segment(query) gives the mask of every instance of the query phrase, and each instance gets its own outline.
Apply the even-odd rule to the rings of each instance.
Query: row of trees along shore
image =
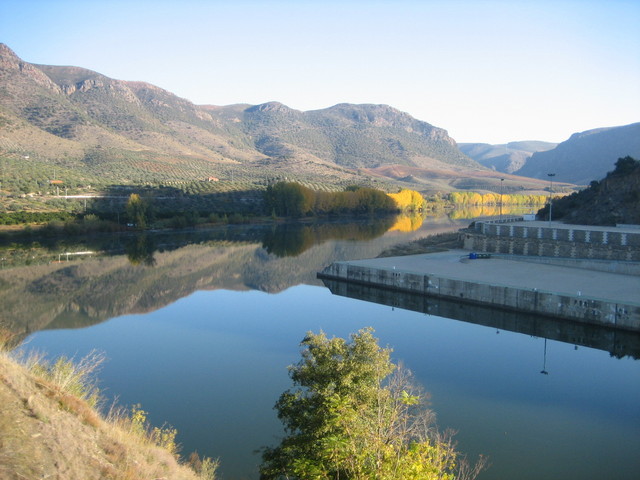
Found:
[[[309,215],[343,214],[389,213],[401,211],[422,211],[426,200],[416,191],[404,190],[396,194],[388,194],[380,190],[366,187],[350,186],[343,191],[333,192],[319,192],[294,182],[279,182],[267,187],[264,197],[267,211],[271,211],[273,215],[289,217],[297,217]]]
[[[544,205],[549,198],[544,195],[502,195],[493,193],[455,192],[446,195],[436,194],[427,200],[417,191],[404,189],[396,193],[386,193],[375,188],[352,186],[337,192],[316,191],[296,182],[279,182],[267,187],[260,206],[260,194],[256,199],[255,211],[248,216],[264,215],[292,217],[327,215],[355,215],[379,213],[419,213],[428,209],[440,209],[445,207],[464,208],[486,206],[531,206]],[[202,210],[187,202],[181,202],[182,209],[175,210],[175,201],[173,210],[157,206],[154,197],[133,193],[122,205],[121,213],[115,213],[112,206],[108,212],[95,203],[79,213],[61,210],[37,211],[0,212],[0,225],[64,224],[67,233],[84,233],[92,231],[116,231],[121,221],[141,230],[149,228],[178,228],[191,227],[201,223],[216,223],[228,218],[228,223],[244,223],[248,217],[238,214],[228,215],[210,209]]]
[[[484,205],[488,206],[495,205],[517,205],[526,206],[543,205],[549,200],[547,195],[502,194],[490,193],[482,194],[470,191],[450,193],[448,197],[450,202],[455,206],[462,205]]]
[[[308,215],[337,214],[351,213],[356,214],[380,212],[395,212],[402,211],[419,212],[427,208],[427,201],[418,191],[404,189],[397,193],[386,193],[377,189],[353,186],[339,192],[319,192],[294,182],[279,182],[267,187],[264,197],[267,211],[271,211],[275,216],[296,217]],[[475,192],[454,192],[443,197],[439,195],[434,203],[447,204],[454,206],[492,206],[501,205],[532,206],[545,204],[548,198],[546,195],[502,194],[490,193],[482,194]]]

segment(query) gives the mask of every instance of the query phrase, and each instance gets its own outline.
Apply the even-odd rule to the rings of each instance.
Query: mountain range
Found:
[[[574,134],[567,140],[559,144],[552,150],[535,152],[527,162],[514,174],[537,178],[547,178],[547,173],[556,173],[555,180],[572,183],[579,185],[587,185],[591,182],[603,179],[609,172],[613,170],[618,159],[630,156],[636,159],[640,159],[640,122],[624,126],[594,129]]]
[[[537,141],[521,142],[513,142],[501,145],[474,143],[460,144],[460,150],[483,165],[496,171],[533,178],[546,179],[549,173],[555,173],[554,180],[580,185],[586,185],[593,181],[602,179],[613,169],[617,160],[629,156],[640,159],[640,123],[634,123],[629,125],[594,129],[574,134],[567,140],[558,144]]]
[[[214,179],[255,184],[278,177],[335,186],[357,183],[377,183],[388,187],[405,185],[424,191],[449,191],[470,186],[493,189],[499,182],[499,175],[465,155],[446,131],[385,105],[363,105],[341,104],[321,110],[302,112],[276,102],[254,105],[207,106],[197,105],[149,83],[116,80],[83,68],[31,64],[22,60],[6,45],[0,43],[0,154],[31,165],[33,170],[69,175],[81,170],[87,182],[99,184],[107,179],[113,183],[174,183]],[[543,186],[536,180],[518,179],[527,189],[538,190]]]
[[[587,160],[578,148],[579,158],[564,143],[580,143],[573,137],[559,146],[544,142],[513,142],[501,147],[482,144],[457,144],[446,131],[387,105],[339,104],[325,109],[303,112],[274,101],[258,105],[241,104],[225,106],[197,105],[149,83],[117,80],[80,67],[31,64],[20,59],[8,46],[0,43],[0,158],[4,159],[3,169],[16,177],[35,177],[35,183],[64,177],[66,184],[91,184],[97,187],[117,184],[182,185],[191,182],[214,181],[217,189],[232,188],[249,190],[278,179],[295,180],[315,188],[336,189],[352,184],[369,184],[392,190],[402,186],[425,192],[445,192],[468,189],[498,191],[542,191],[546,186],[549,163],[564,162],[553,169],[559,182],[581,183],[585,176],[603,177],[597,173],[616,162],[608,148],[589,148],[598,153]],[[592,143],[612,139],[622,147],[636,144],[619,139],[636,133],[611,129],[587,136]],[[583,176],[568,175],[575,170],[578,161]],[[617,156],[638,155],[633,149]],[[21,185],[22,191],[28,193],[29,185]]]
[[[503,173],[514,173],[521,169],[535,152],[551,150],[557,146],[557,144],[548,142],[536,141],[519,141],[495,145],[483,143],[460,143],[459,147],[461,151],[484,166]]]

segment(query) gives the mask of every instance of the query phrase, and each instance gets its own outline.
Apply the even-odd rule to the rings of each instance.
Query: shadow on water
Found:
[[[542,316],[453,301],[404,292],[327,279],[322,279],[324,285],[335,295],[371,302],[465,322],[528,335],[601,350],[609,352],[612,357],[620,358],[628,356],[640,360],[640,334],[610,329]]]

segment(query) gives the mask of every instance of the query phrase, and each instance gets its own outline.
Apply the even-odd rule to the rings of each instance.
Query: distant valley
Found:
[[[558,145],[554,143],[535,141],[520,141],[494,145],[482,143],[462,143],[458,145],[462,152],[484,166],[500,172],[514,174],[524,166],[534,153],[538,152],[552,150]]]
[[[555,173],[555,180],[578,185],[588,185],[591,181],[603,179],[608,172],[612,171],[618,159],[628,156],[640,159],[640,123],[635,123],[630,125],[596,129],[574,134],[567,140],[559,144],[535,141],[521,142],[512,142],[502,145],[494,145],[474,143],[460,144],[461,151],[481,164],[496,171],[533,178],[546,179],[549,173]]]

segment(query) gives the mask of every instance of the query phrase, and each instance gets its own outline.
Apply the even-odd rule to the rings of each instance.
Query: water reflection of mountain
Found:
[[[246,290],[256,289],[268,292],[278,292],[297,284],[321,284],[315,277],[317,272],[333,261],[373,257],[389,246],[416,238],[466,226],[444,219],[432,219],[419,231],[408,234],[386,231],[394,221],[317,225],[228,227],[210,233],[196,232],[192,235],[127,236],[118,243],[112,239],[101,239],[123,254],[81,259],[72,256],[70,261],[55,251],[30,249],[30,256],[40,258],[41,264],[0,269],[0,326],[9,328],[22,338],[31,332],[46,328],[73,328],[87,326],[120,315],[148,312],[163,307],[197,290],[214,289]],[[287,240],[286,248],[278,245],[277,238]],[[304,241],[291,241],[292,232]],[[76,245],[81,249],[96,248],[90,245]]]

